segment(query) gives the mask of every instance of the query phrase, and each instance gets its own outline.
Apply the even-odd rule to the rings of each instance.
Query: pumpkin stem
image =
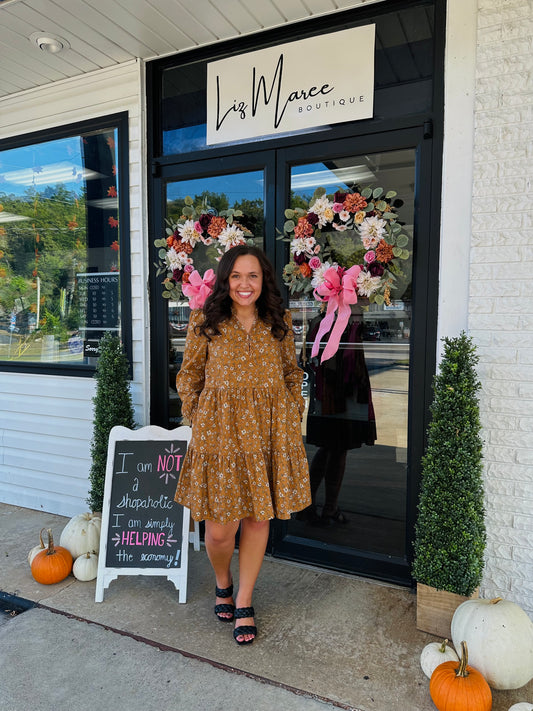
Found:
[[[448,639],[444,639],[439,649],[439,652],[444,654],[446,651],[446,647],[449,643],[449,641]]]
[[[43,537],[42,536],[44,530],[45,532],[46,528],[42,528],[39,534],[40,545],[42,549],[46,548],[47,547],[43,541]]]
[[[56,553],[54,546],[53,534],[51,529],[47,529],[48,541],[48,549],[46,555],[52,555]]]
[[[499,597],[495,598],[490,600],[490,604],[497,604],[499,602],[503,600],[503,598]]]
[[[467,645],[465,641],[461,641],[461,655],[459,667],[456,671],[456,677],[465,677],[469,676],[469,672],[467,670],[468,658],[468,654]]]

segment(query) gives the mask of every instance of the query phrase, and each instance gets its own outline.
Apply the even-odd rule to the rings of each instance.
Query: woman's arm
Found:
[[[196,333],[196,326],[203,320],[202,310],[192,310],[190,316],[185,345],[182,365],[176,377],[176,387],[182,402],[182,414],[192,423],[198,404],[200,394],[203,389],[205,380],[205,368],[207,357],[207,338]]]
[[[283,369],[283,375],[287,387],[297,404],[300,414],[301,418],[305,410],[305,401],[301,394],[301,389],[303,378],[303,372],[297,363],[295,345],[294,333],[292,327],[292,319],[290,311],[286,309],[285,316],[285,321],[289,329],[285,337],[281,342],[281,350]]]

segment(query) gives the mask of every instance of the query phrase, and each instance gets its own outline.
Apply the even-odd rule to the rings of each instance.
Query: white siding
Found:
[[[95,381],[91,378],[0,372],[0,501],[68,516],[85,511],[89,487],[90,449]],[[125,111],[129,115],[130,167],[130,223],[132,290],[133,372],[132,393],[138,425],[147,423],[147,349],[148,309],[146,291],[142,286],[146,281],[144,154],[143,129],[141,125],[142,63],[133,61],[126,64],[28,91],[0,100],[0,139]]]
[[[533,95],[532,91],[533,59],[532,43],[533,7],[527,0],[479,0],[477,40],[475,133],[469,311],[469,330],[479,348],[482,389],[481,405],[485,451],[485,481],[488,539],[486,567],[481,593],[487,597],[501,596],[516,602],[533,615],[533,301],[531,283],[533,268],[533,214],[531,207],[533,196]]]

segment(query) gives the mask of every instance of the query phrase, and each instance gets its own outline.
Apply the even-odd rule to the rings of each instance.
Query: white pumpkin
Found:
[[[425,675],[430,679],[433,672],[437,666],[444,662],[451,661],[459,661],[459,658],[454,649],[448,644],[448,640],[446,638],[442,643],[434,642],[427,644],[422,650],[420,658],[420,664]]]
[[[510,707],[508,711],[533,711],[533,704],[525,702],[520,702],[516,704],[515,704],[511,707]]]
[[[73,566],[73,573],[77,580],[82,581],[89,581],[93,580],[97,577],[98,563],[98,555],[93,552],[88,552],[75,559]]]
[[[525,612],[519,605],[501,598],[490,599],[473,599],[465,601],[456,610],[452,619],[451,629],[453,642],[456,647],[463,640],[467,642],[470,664],[481,672],[491,687],[498,689],[515,689],[524,686],[533,676],[533,623]]]
[[[43,541],[42,534],[46,529],[42,528],[39,534],[39,539],[40,543],[38,546],[34,546],[29,552],[27,557],[30,567],[36,555],[47,547]]]
[[[60,537],[60,545],[68,549],[74,559],[88,552],[99,550],[99,546],[101,525],[101,516],[97,514],[88,513],[84,513],[75,516],[69,521],[63,530]]]

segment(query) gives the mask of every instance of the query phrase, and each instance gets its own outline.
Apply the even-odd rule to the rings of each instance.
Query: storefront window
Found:
[[[99,338],[107,331],[121,334],[121,293],[120,280],[123,234],[119,211],[119,127],[112,123],[107,127],[71,133],[52,139],[7,148],[0,151],[0,364],[39,364],[44,368],[58,365],[95,367]]]

